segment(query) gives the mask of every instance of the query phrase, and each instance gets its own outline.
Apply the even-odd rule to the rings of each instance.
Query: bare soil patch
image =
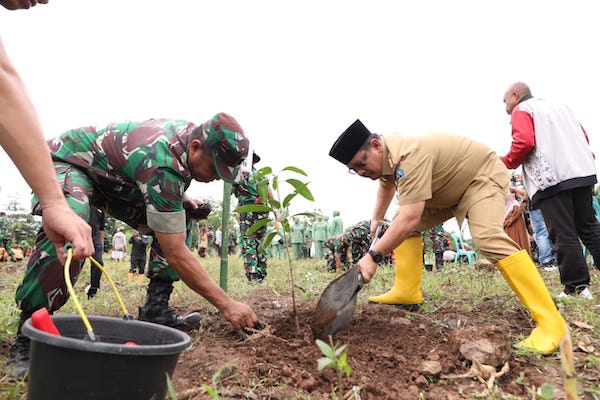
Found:
[[[471,368],[472,362],[461,357],[454,340],[450,340],[451,333],[460,327],[480,327],[500,332],[500,340],[510,341],[520,334],[527,335],[534,326],[524,309],[514,309],[498,303],[498,299],[491,298],[482,302],[475,311],[461,312],[464,307],[456,301],[429,314],[421,310],[411,311],[393,306],[359,303],[352,324],[336,335],[335,341],[347,345],[348,362],[352,369],[351,377],[343,379],[343,387],[337,392],[340,396],[359,386],[361,399],[452,399],[475,398],[532,398],[532,392],[545,382],[553,386],[556,398],[563,398],[561,365],[557,355],[543,357],[509,354],[509,371],[496,379],[490,391],[482,381],[475,378],[450,378],[446,376],[464,374]],[[296,298],[300,329],[296,328],[290,296],[265,289],[258,289],[241,300],[255,308],[266,328],[247,336],[233,330],[221,316],[204,312],[205,319],[200,330],[192,333],[193,348],[181,355],[172,381],[180,400],[211,398],[202,385],[206,384],[217,391],[219,398],[250,399],[331,399],[332,388],[337,385],[336,373],[331,368],[318,373],[317,360],[322,356],[312,337],[310,324],[316,301]],[[597,383],[600,378],[598,371],[585,370],[586,378]],[[585,357],[585,353],[575,353],[579,360]],[[499,371],[503,365],[494,366]]]

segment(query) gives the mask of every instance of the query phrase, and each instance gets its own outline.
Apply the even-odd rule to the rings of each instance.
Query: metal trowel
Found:
[[[333,335],[340,330],[347,326],[352,320],[353,314],[355,310],[358,292],[363,288],[363,277],[356,263],[346,272],[330,282],[323,292],[319,300],[311,322],[312,333],[315,339],[327,340],[328,336]],[[376,234],[370,246],[373,247],[378,240],[381,233],[382,223],[377,228]]]

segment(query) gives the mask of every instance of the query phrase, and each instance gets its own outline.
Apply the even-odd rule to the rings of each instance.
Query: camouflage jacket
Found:
[[[115,217],[127,212],[128,208],[145,209],[145,222],[152,229],[168,232],[184,232],[186,228],[185,221],[185,214],[182,204],[183,194],[193,180],[187,165],[187,148],[190,134],[197,126],[185,120],[153,119],[147,121],[114,123],[100,129],[93,127],[86,127],[70,130],[48,141],[53,160],[70,164],[85,172],[94,185],[90,200],[91,204]]]

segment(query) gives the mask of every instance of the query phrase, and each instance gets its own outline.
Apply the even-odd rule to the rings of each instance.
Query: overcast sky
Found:
[[[569,104],[587,130],[594,152],[600,155],[600,116],[597,96],[600,91],[598,44],[600,26],[594,1],[351,1],[308,0],[302,1],[52,0],[25,12],[0,9],[0,36],[29,89],[48,139],[70,128],[118,121],[165,117],[186,119],[200,123],[221,110],[234,116],[246,131],[262,160],[259,166],[272,166],[276,171],[291,164],[307,171],[316,203],[300,203],[295,211],[319,207],[328,215],[338,209],[347,225],[370,218],[378,183],[348,174],[345,167],[328,156],[329,149],[341,132],[358,117],[375,133],[399,132],[414,135],[437,131],[456,133],[478,139],[504,155],[510,146],[510,124],[501,99],[505,90],[515,80],[527,81],[535,96]],[[1,152],[0,208],[6,204],[7,196],[19,191],[26,201],[28,188],[5,154]],[[188,192],[192,196],[222,199],[222,182],[207,184],[193,183]]]

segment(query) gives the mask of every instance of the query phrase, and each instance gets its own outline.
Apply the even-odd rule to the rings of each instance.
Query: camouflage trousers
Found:
[[[240,245],[241,256],[243,260],[244,269],[247,277],[251,274],[258,274],[260,279],[264,279],[267,275],[267,255],[265,250],[259,251],[260,244],[266,233],[266,229],[263,227],[252,233],[251,235],[247,236],[246,233],[253,225],[256,221],[265,217],[263,213],[255,213],[243,213],[240,217]]]
[[[327,271],[331,272],[335,272],[336,270],[335,258],[335,254],[332,250],[326,249],[324,251],[324,257],[326,261],[326,267]]]
[[[47,308],[51,312],[58,310],[65,304],[69,297],[64,277],[63,266],[57,257],[53,244],[41,228],[36,237],[36,242],[28,261],[26,270],[23,280],[17,289],[15,299],[21,310],[31,312],[43,307]],[[103,209],[108,214],[139,230],[146,229],[146,234],[153,235],[147,230],[144,204],[123,206],[122,204],[103,202],[99,197],[95,197],[93,183],[84,172],[68,164],[55,162],[55,170],[67,202],[73,211],[82,218],[89,222],[90,218],[90,203],[94,200],[94,206]],[[175,281],[180,279],[177,275],[168,265],[157,240],[152,240],[148,277],[164,281]],[[69,273],[71,281],[75,285],[85,260],[71,261]],[[32,201],[34,214],[40,214],[40,209],[36,196]]]
[[[323,253],[324,251],[324,258],[326,261],[326,265],[327,271],[332,272],[336,272],[336,256],[339,256],[340,260],[340,269],[345,270],[350,269],[350,261],[347,256],[345,251],[337,253],[335,248],[329,245],[332,239],[328,239],[325,243]]]

